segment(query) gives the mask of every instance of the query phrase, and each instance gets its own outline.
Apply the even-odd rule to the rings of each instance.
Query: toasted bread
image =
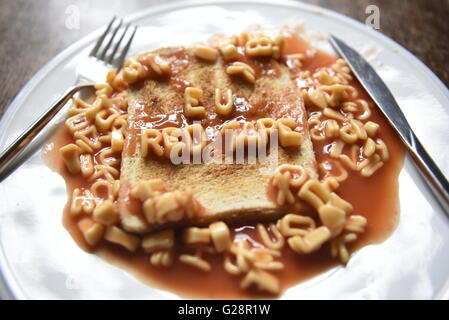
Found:
[[[233,223],[242,223],[247,221],[276,219],[285,214],[287,209],[279,207],[270,199],[268,189],[270,175],[261,173],[262,164],[186,164],[174,165],[168,160],[162,160],[154,155],[144,158],[141,154],[137,128],[146,127],[182,126],[192,122],[183,115],[185,87],[192,86],[203,89],[201,104],[206,109],[206,119],[202,121],[204,127],[215,127],[224,121],[239,120],[256,120],[260,118],[290,118],[295,120],[304,139],[300,148],[278,148],[278,165],[286,163],[303,166],[311,177],[316,177],[316,163],[312,145],[307,128],[306,113],[301,95],[287,68],[273,59],[267,59],[253,66],[256,71],[256,82],[252,84],[237,76],[231,76],[226,73],[226,64],[220,56],[215,62],[202,61],[194,57],[193,48],[162,48],[154,52],[169,60],[177,75],[167,78],[149,79],[129,89],[128,125],[130,129],[123,153],[121,168],[121,188],[119,199],[122,226],[130,232],[145,233],[161,228],[194,225],[205,225],[214,221],[221,220]],[[204,209],[201,214],[193,219],[184,219],[180,222],[163,225],[149,225],[143,216],[138,205],[133,205],[129,192],[140,180],[161,178],[169,190],[191,190],[194,197]],[[214,112],[215,108],[214,96],[215,88],[231,89],[234,95],[234,103],[236,110],[228,116],[220,117]]]

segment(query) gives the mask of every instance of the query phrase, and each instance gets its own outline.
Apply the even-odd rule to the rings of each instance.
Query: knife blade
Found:
[[[345,60],[352,71],[361,84],[386,117],[391,124],[396,130],[422,175],[441,206],[444,212],[449,215],[449,184],[444,175],[422,145],[414,133],[391,92],[372,66],[357,52],[337,37],[331,34],[329,38],[330,43],[340,56]]]

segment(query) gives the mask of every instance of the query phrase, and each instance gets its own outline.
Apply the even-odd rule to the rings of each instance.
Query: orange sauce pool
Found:
[[[372,177],[364,178],[349,170],[349,178],[341,184],[337,192],[344,199],[353,205],[355,214],[364,216],[369,220],[366,230],[355,243],[348,246],[351,253],[368,244],[381,242],[392,233],[398,220],[399,207],[398,198],[398,176],[402,167],[404,152],[400,141],[380,111],[374,106],[370,119],[380,125],[379,136],[389,148],[390,158]],[[102,241],[94,252],[109,262],[126,270],[147,284],[171,291],[186,297],[215,298],[250,298],[267,296],[256,292],[240,289],[239,284],[241,277],[228,274],[223,270],[223,256],[205,255],[212,267],[212,272],[202,272],[177,262],[170,269],[156,268],[150,264],[148,254],[141,251],[131,253],[121,247]],[[285,245],[280,260],[285,265],[284,269],[272,273],[280,279],[281,291],[339,265],[339,260],[331,258],[329,245],[325,244],[320,250],[309,255],[297,255]],[[77,220],[69,212],[71,195],[74,188],[86,186],[81,176],[70,176],[59,154],[59,148],[72,141],[67,129],[63,125],[52,141],[53,148],[47,151],[45,157],[51,166],[65,178],[69,200],[63,214],[63,224],[81,248],[88,252],[92,251],[85,241],[77,225]],[[303,69],[313,71],[320,67],[329,67],[338,58],[313,48],[307,42],[296,36],[288,38],[287,53],[307,53],[314,58],[304,64]],[[239,237],[245,237],[252,241],[259,240],[253,224],[233,226],[233,233]],[[314,141],[314,149],[318,164],[328,158],[327,147],[328,142]],[[356,80],[350,82],[359,92],[359,96],[368,101],[372,101]]]

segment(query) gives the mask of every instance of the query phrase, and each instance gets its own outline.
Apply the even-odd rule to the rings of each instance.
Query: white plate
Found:
[[[330,31],[356,48],[370,48],[373,65],[391,89],[416,133],[445,174],[449,174],[449,132],[447,128],[449,92],[433,73],[407,51],[381,34],[354,20],[320,8],[294,2],[228,2],[185,2],[153,8],[126,19],[141,26],[129,54],[165,45],[185,43],[201,40],[216,32],[231,34],[253,24],[270,25],[294,24],[305,20],[307,30],[318,31],[325,35]],[[37,153],[0,185],[0,263],[3,281],[2,292],[4,298],[35,299],[111,298],[124,299],[141,298],[148,299],[157,298],[164,299],[177,298],[175,294],[146,286],[127,273],[79,249],[62,225],[61,217],[66,195],[63,179],[44,165],[40,153]],[[400,223],[392,235],[383,243],[362,248],[352,258],[347,268],[339,267],[288,290],[281,298],[298,299],[330,298],[395,299],[447,298],[449,294],[449,219],[437,206],[407,157],[400,175],[400,198],[401,204]],[[73,45],[51,61],[31,79],[9,107],[1,122],[0,143],[3,147],[12,140],[75,81],[75,68],[80,57],[85,56],[102,30],[98,30]],[[321,39],[314,44],[331,51],[327,43]]]

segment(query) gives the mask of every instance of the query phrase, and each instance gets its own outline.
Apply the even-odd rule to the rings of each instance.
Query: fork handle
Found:
[[[11,144],[0,154],[0,182],[1,182],[20,165],[21,165],[24,159],[20,159],[19,154],[38,134],[62,108],[74,94],[82,89],[92,87],[93,89],[93,84],[87,84],[70,88],[67,93],[60,97],[56,103],[55,103],[43,114],[29,127]]]

